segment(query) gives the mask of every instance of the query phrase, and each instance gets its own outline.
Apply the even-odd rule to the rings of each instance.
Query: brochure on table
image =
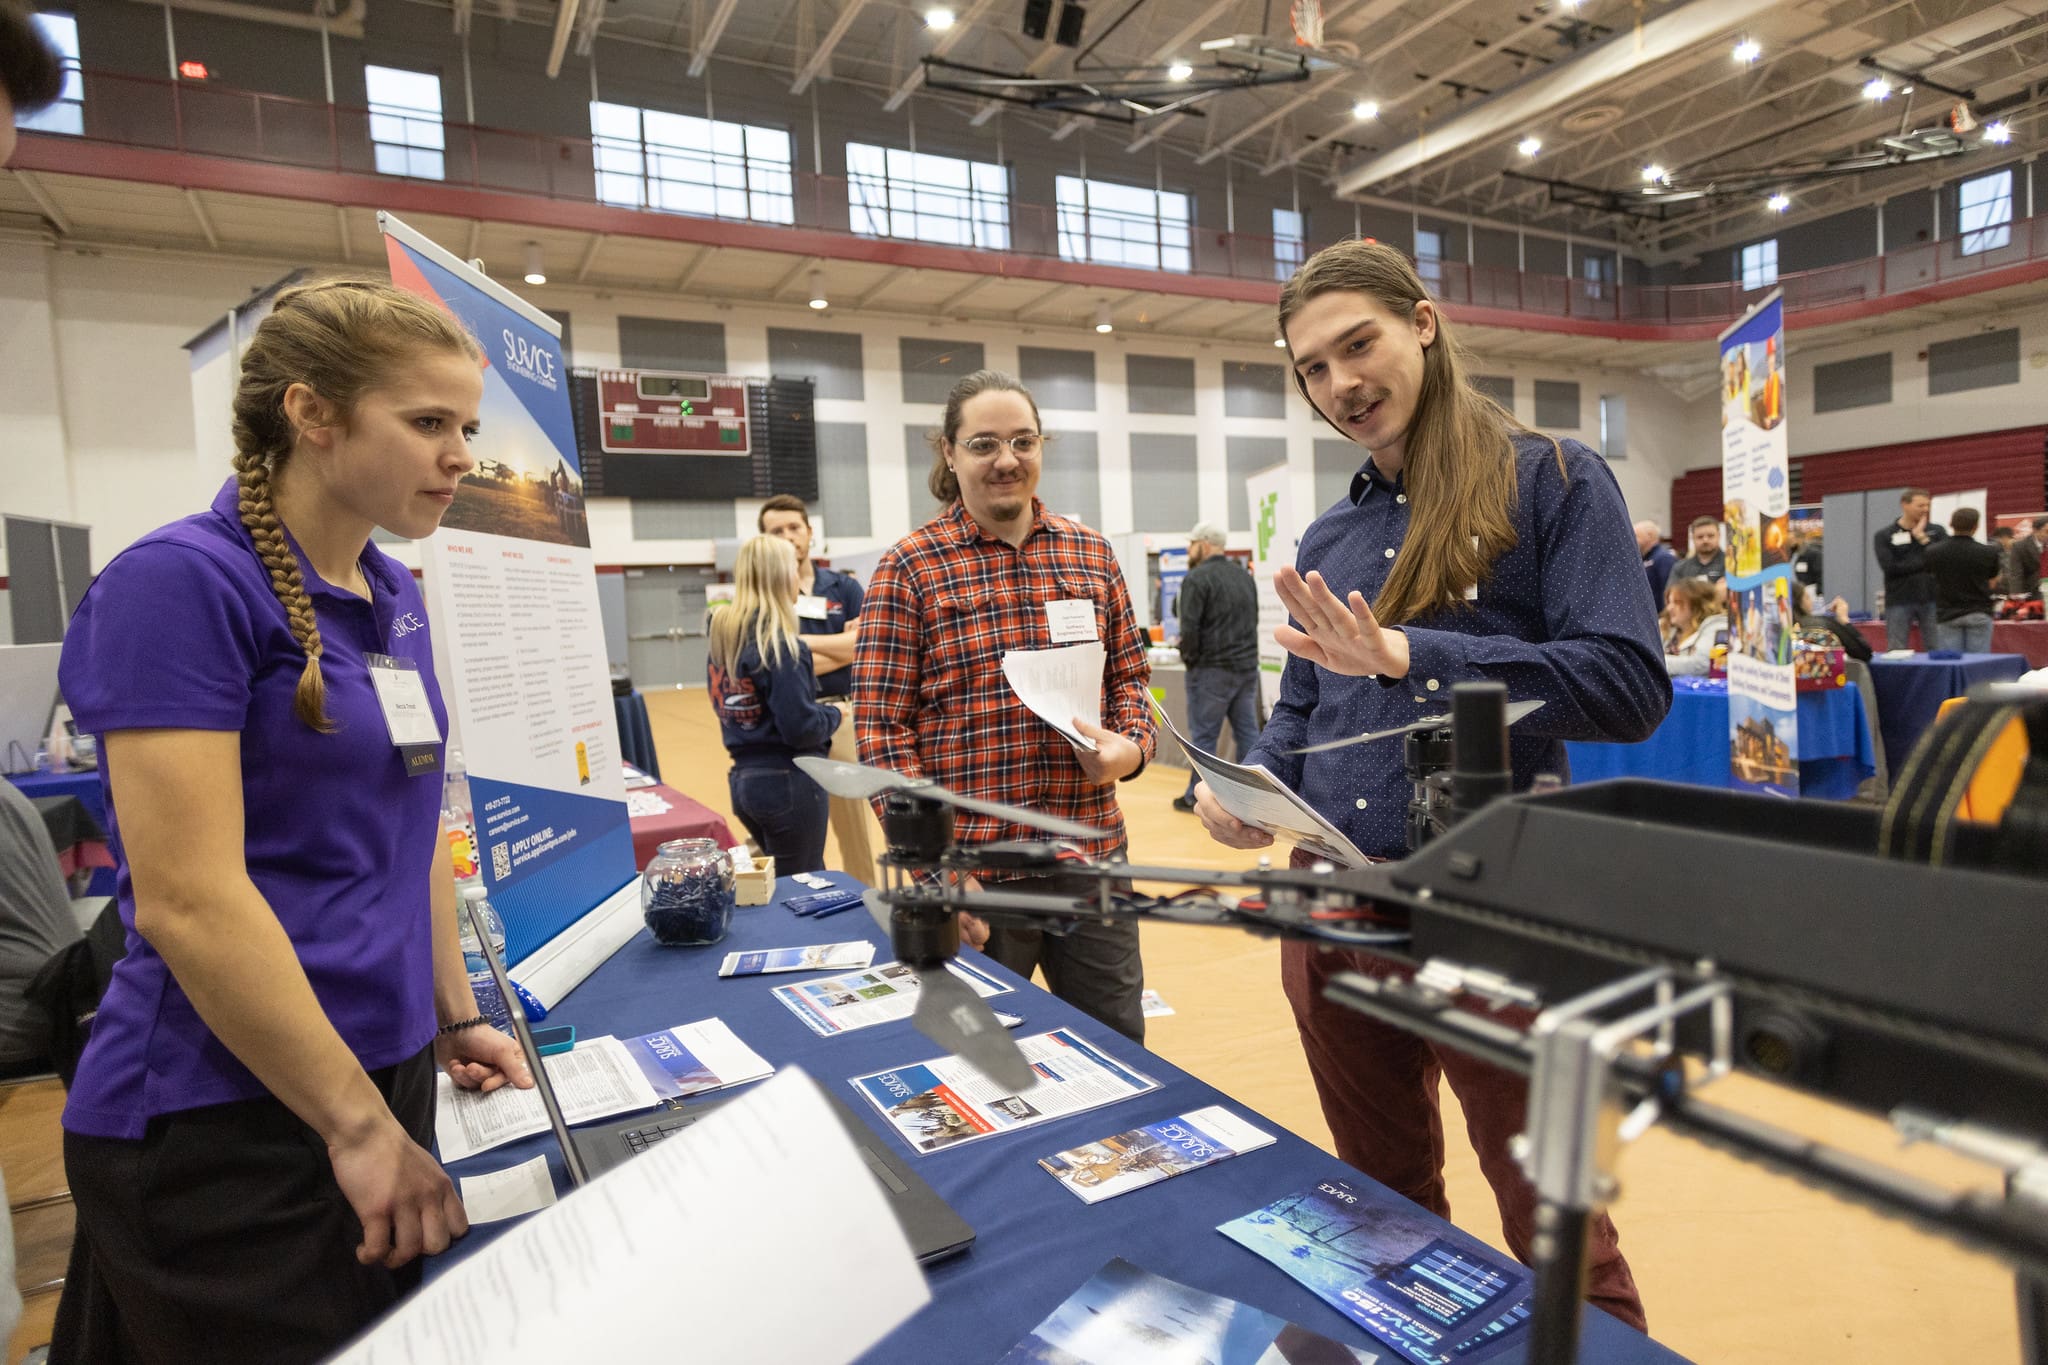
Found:
[[[436,668],[450,712],[450,744],[461,747],[470,780],[482,868],[493,904],[506,924],[506,954],[515,978],[552,1005],[639,928],[633,847],[559,323],[386,213],[379,215],[393,281],[446,309],[471,331],[486,353],[476,468],[463,479],[439,532],[419,545]]]
[[[949,1056],[914,1065],[853,1078],[852,1084],[919,1155],[1031,1126],[1156,1090],[1157,1082],[1122,1065],[1067,1029],[1016,1040],[1039,1080],[1030,1090],[1016,1094],[989,1078],[965,1061]]]
[[[866,970],[827,979],[774,987],[774,995],[818,1036],[834,1036],[848,1031],[909,1018],[914,1012],[921,984],[916,971],[905,963],[891,961]],[[983,998],[1008,992],[1013,989],[974,967],[956,960],[945,966]]]
[[[1219,1106],[1211,1106],[1182,1115],[1151,1123],[1042,1158],[1038,1164],[1085,1203],[1096,1203],[1274,1143],[1276,1138]]]

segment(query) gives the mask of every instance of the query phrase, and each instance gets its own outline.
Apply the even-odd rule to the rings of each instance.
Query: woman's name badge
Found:
[[[1096,604],[1091,598],[1051,600],[1045,604],[1050,640],[1056,644],[1095,641],[1099,639],[1095,614]]]
[[[371,678],[392,742],[400,751],[409,775],[417,776],[440,771],[439,747],[442,737],[416,660],[375,654],[367,656]]]
[[[796,614],[801,619],[824,621],[829,618],[829,604],[827,599],[819,595],[805,594],[799,596],[796,605]]]

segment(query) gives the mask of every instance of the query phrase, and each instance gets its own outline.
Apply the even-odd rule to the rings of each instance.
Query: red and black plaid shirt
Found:
[[[854,667],[860,761],[911,776],[929,777],[961,793],[1015,804],[1105,828],[1112,837],[1087,846],[1090,856],[1104,855],[1127,842],[1113,786],[1095,786],[1066,740],[1017,701],[1001,671],[1005,650],[1053,648],[1045,604],[1062,599],[1091,599],[1104,652],[1103,725],[1134,740],[1149,764],[1156,747],[1156,731],[1148,703],[1149,665],[1121,570],[1105,537],[1075,521],[1049,513],[1034,499],[1032,528],[1020,548],[985,533],[959,502],[893,546],[878,563],[864,601]],[[1044,836],[1028,828],[974,812],[955,811],[956,840],[963,845]]]

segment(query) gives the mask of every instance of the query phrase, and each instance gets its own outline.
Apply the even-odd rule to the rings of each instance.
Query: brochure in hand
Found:
[[[865,968],[871,964],[875,946],[867,940],[841,943],[728,953],[725,957],[717,975],[728,977],[803,971]]]
[[[1372,1365],[1380,1358],[1372,1351],[1334,1341],[1262,1310],[1163,1278],[1118,1258],[1105,1265],[997,1363],[1001,1365],[1190,1365],[1261,1365],[1265,1362],[1314,1362],[1318,1365]]]
[[[1129,1098],[1157,1088],[1159,1083],[1120,1064],[1070,1031],[1059,1030],[1016,1040],[1040,1080],[1023,1094],[1010,1092],[963,1060],[950,1056],[888,1071],[852,1078],[852,1083],[919,1155],[1037,1124]]]
[[[1531,1276],[1525,1268],[1381,1187],[1331,1179],[1220,1226],[1219,1231],[1273,1263],[1413,1365],[1438,1365],[1491,1358],[1526,1334]]]
[[[915,969],[894,960],[865,971],[815,981],[775,987],[773,994],[819,1036],[833,1036],[856,1029],[908,1018],[914,1013],[920,983]],[[1012,990],[1007,985],[963,962],[953,961],[946,967],[984,998]]]
[[[1273,1143],[1275,1138],[1219,1106],[1213,1106],[1140,1127],[1041,1159],[1040,1165],[1083,1201],[1092,1204]]]
[[[1215,801],[1237,819],[1337,863],[1353,867],[1363,866],[1369,861],[1354,843],[1263,765],[1242,765],[1228,762],[1192,743],[1173,723],[1155,698],[1152,705],[1159,722],[1174,735],[1196,773],[1208,786]]]

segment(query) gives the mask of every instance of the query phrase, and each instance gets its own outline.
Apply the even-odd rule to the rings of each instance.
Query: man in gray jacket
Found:
[[[1188,573],[1175,604],[1181,632],[1178,646],[1186,669],[1187,719],[1190,738],[1201,748],[1217,753],[1224,721],[1228,718],[1238,757],[1248,753],[1259,739],[1258,592],[1249,572],[1225,552],[1226,534],[1214,524],[1200,523],[1190,532]],[[1191,772],[1188,790],[1174,801],[1175,809],[1193,811],[1196,776]]]

